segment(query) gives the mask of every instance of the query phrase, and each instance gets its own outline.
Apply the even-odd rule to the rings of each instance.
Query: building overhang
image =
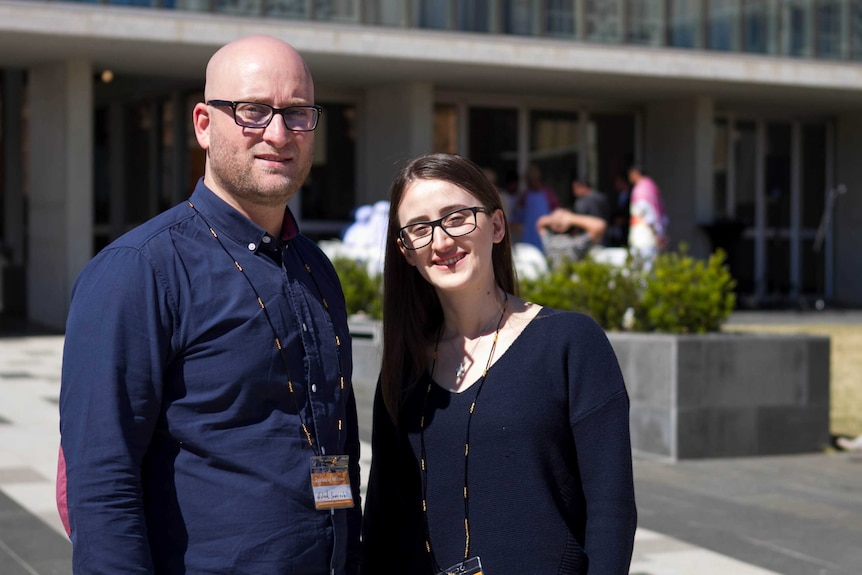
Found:
[[[286,39],[306,57],[317,84],[347,91],[410,82],[432,83],[436,90],[565,98],[627,104],[703,96],[713,97],[718,106],[740,106],[815,114],[833,114],[862,107],[862,64],[636,46],[602,45],[529,37],[323,23],[300,20],[264,19],[160,9],[144,9],[53,2],[0,0],[0,67],[26,68],[63,60],[82,59],[91,62],[95,70],[110,69],[119,74],[178,78],[201,84],[207,59],[220,45],[249,34],[267,34]]]

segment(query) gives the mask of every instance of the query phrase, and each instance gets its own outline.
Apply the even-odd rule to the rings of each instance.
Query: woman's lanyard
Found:
[[[240,264],[230,253],[204,215],[199,212],[192,202],[186,202],[203,221],[216,241],[233,262],[235,269],[242,274],[254,294],[258,305],[261,309],[271,330],[278,353],[285,371],[289,393],[298,415],[303,433],[308,444],[314,454],[311,465],[312,486],[314,491],[316,507],[320,509],[333,509],[353,506],[352,494],[346,496],[350,491],[349,478],[347,470],[348,460],[346,455],[323,456],[324,448],[315,448],[310,431],[299,405],[282,343],[268,309],[255,286]],[[341,342],[336,330],[327,301],[310,267],[298,252],[297,253],[302,263],[317,291],[326,313],[327,320],[335,336],[338,376],[341,393],[342,414],[346,404],[344,394],[345,386],[341,353]],[[343,427],[343,421],[339,415],[338,424],[338,444],[340,444]],[[306,355],[304,340],[300,337]]]
[[[486,379],[487,373],[493,359],[500,331],[508,304],[508,294],[503,293],[505,298],[502,312],[497,324],[491,349],[486,365],[479,380],[475,385],[477,390],[469,409],[467,421],[464,454],[464,485],[463,489],[465,542],[464,561],[444,571],[440,568],[432,549],[428,516],[427,492],[428,486],[428,471],[425,442],[425,430],[427,406],[434,380],[429,381],[424,399],[420,424],[420,464],[422,475],[422,507],[424,520],[425,538],[426,549],[437,572],[447,573],[451,571],[477,573],[481,571],[465,571],[464,566],[473,559],[480,568],[480,564],[477,558],[470,559],[469,497],[468,486],[468,466],[471,424],[476,404]],[[438,333],[431,369],[431,376],[432,380],[437,360],[437,350],[441,333]]]

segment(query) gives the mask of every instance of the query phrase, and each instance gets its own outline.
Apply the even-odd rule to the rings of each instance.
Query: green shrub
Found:
[[[606,329],[613,330],[623,329],[626,310],[637,306],[638,283],[641,274],[630,260],[626,266],[620,267],[601,263],[588,259],[577,261],[567,262],[555,267],[546,275],[534,280],[525,279],[520,282],[521,298],[546,306],[566,310],[580,311],[591,316]]]
[[[656,331],[670,333],[703,333],[718,330],[722,322],[728,317],[735,307],[734,281],[725,265],[725,253],[720,250],[711,255],[707,261],[697,260],[688,255],[684,246],[679,253],[663,253],[655,260],[652,270],[646,276],[645,286],[640,301],[640,327],[645,331]]]
[[[578,311],[591,315],[605,330],[616,331],[622,330],[673,333],[701,333],[717,331],[735,307],[734,282],[725,263],[725,254],[720,249],[704,261],[688,256],[686,245],[677,252],[661,253],[647,269],[631,256],[623,266],[602,263],[589,259],[563,263],[536,280],[522,279],[520,283],[521,296],[526,300],[557,309]],[[369,274],[364,263],[339,256],[333,263],[341,281],[349,314],[365,314],[375,319],[382,318],[382,281],[378,274]]]
[[[623,267],[601,263],[588,259],[565,263],[555,268],[547,275],[534,280],[521,280],[521,297],[539,304],[556,308],[583,312],[591,316],[606,330],[624,330],[672,333],[703,333],[717,330],[735,307],[734,282],[725,264],[725,254],[718,250],[706,262],[687,256],[687,248],[683,245],[679,253],[661,253],[647,269],[631,256]]]
[[[377,274],[371,274],[367,271],[365,263],[344,257],[337,257],[333,259],[333,264],[341,282],[346,302],[347,315],[364,314],[376,319],[382,319],[382,278]]]

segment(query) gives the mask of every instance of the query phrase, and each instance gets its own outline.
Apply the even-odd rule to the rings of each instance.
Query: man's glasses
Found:
[[[434,228],[439,227],[448,235],[454,238],[469,234],[477,228],[477,212],[488,213],[488,209],[481,207],[468,207],[455,210],[434,221],[416,222],[400,228],[398,234],[403,246],[407,249],[414,250],[422,248],[432,243]]]
[[[235,123],[241,127],[261,129],[269,125],[276,114],[281,115],[288,130],[298,132],[314,131],[317,126],[320,115],[323,110],[320,106],[290,106],[282,108],[275,108],[267,104],[254,102],[236,102],[224,100],[211,100],[206,103],[212,106],[218,106],[231,107]]]

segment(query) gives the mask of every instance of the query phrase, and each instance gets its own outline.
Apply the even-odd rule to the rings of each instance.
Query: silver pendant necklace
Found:
[[[485,336],[487,330],[483,329],[480,336],[477,339],[470,352],[463,355],[461,360],[455,372],[456,379],[461,380],[464,376],[469,368],[471,358],[475,355],[482,340]],[[507,294],[504,294],[506,297],[504,304],[500,309],[504,311],[507,304]],[[457,350],[453,342],[453,346],[457,352]]]
[[[464,363],[465,357],[459,364],[457,369],[456,372],[456,378],[460,379],[465,374],[466,370]]]
[[[471,351],[467,354],[463,356],[455,372],[456,378],[460,380],[466,373],[468,369],[468,361],[475,355],[478,348],[484,335],[481,335],[477,340]]]

